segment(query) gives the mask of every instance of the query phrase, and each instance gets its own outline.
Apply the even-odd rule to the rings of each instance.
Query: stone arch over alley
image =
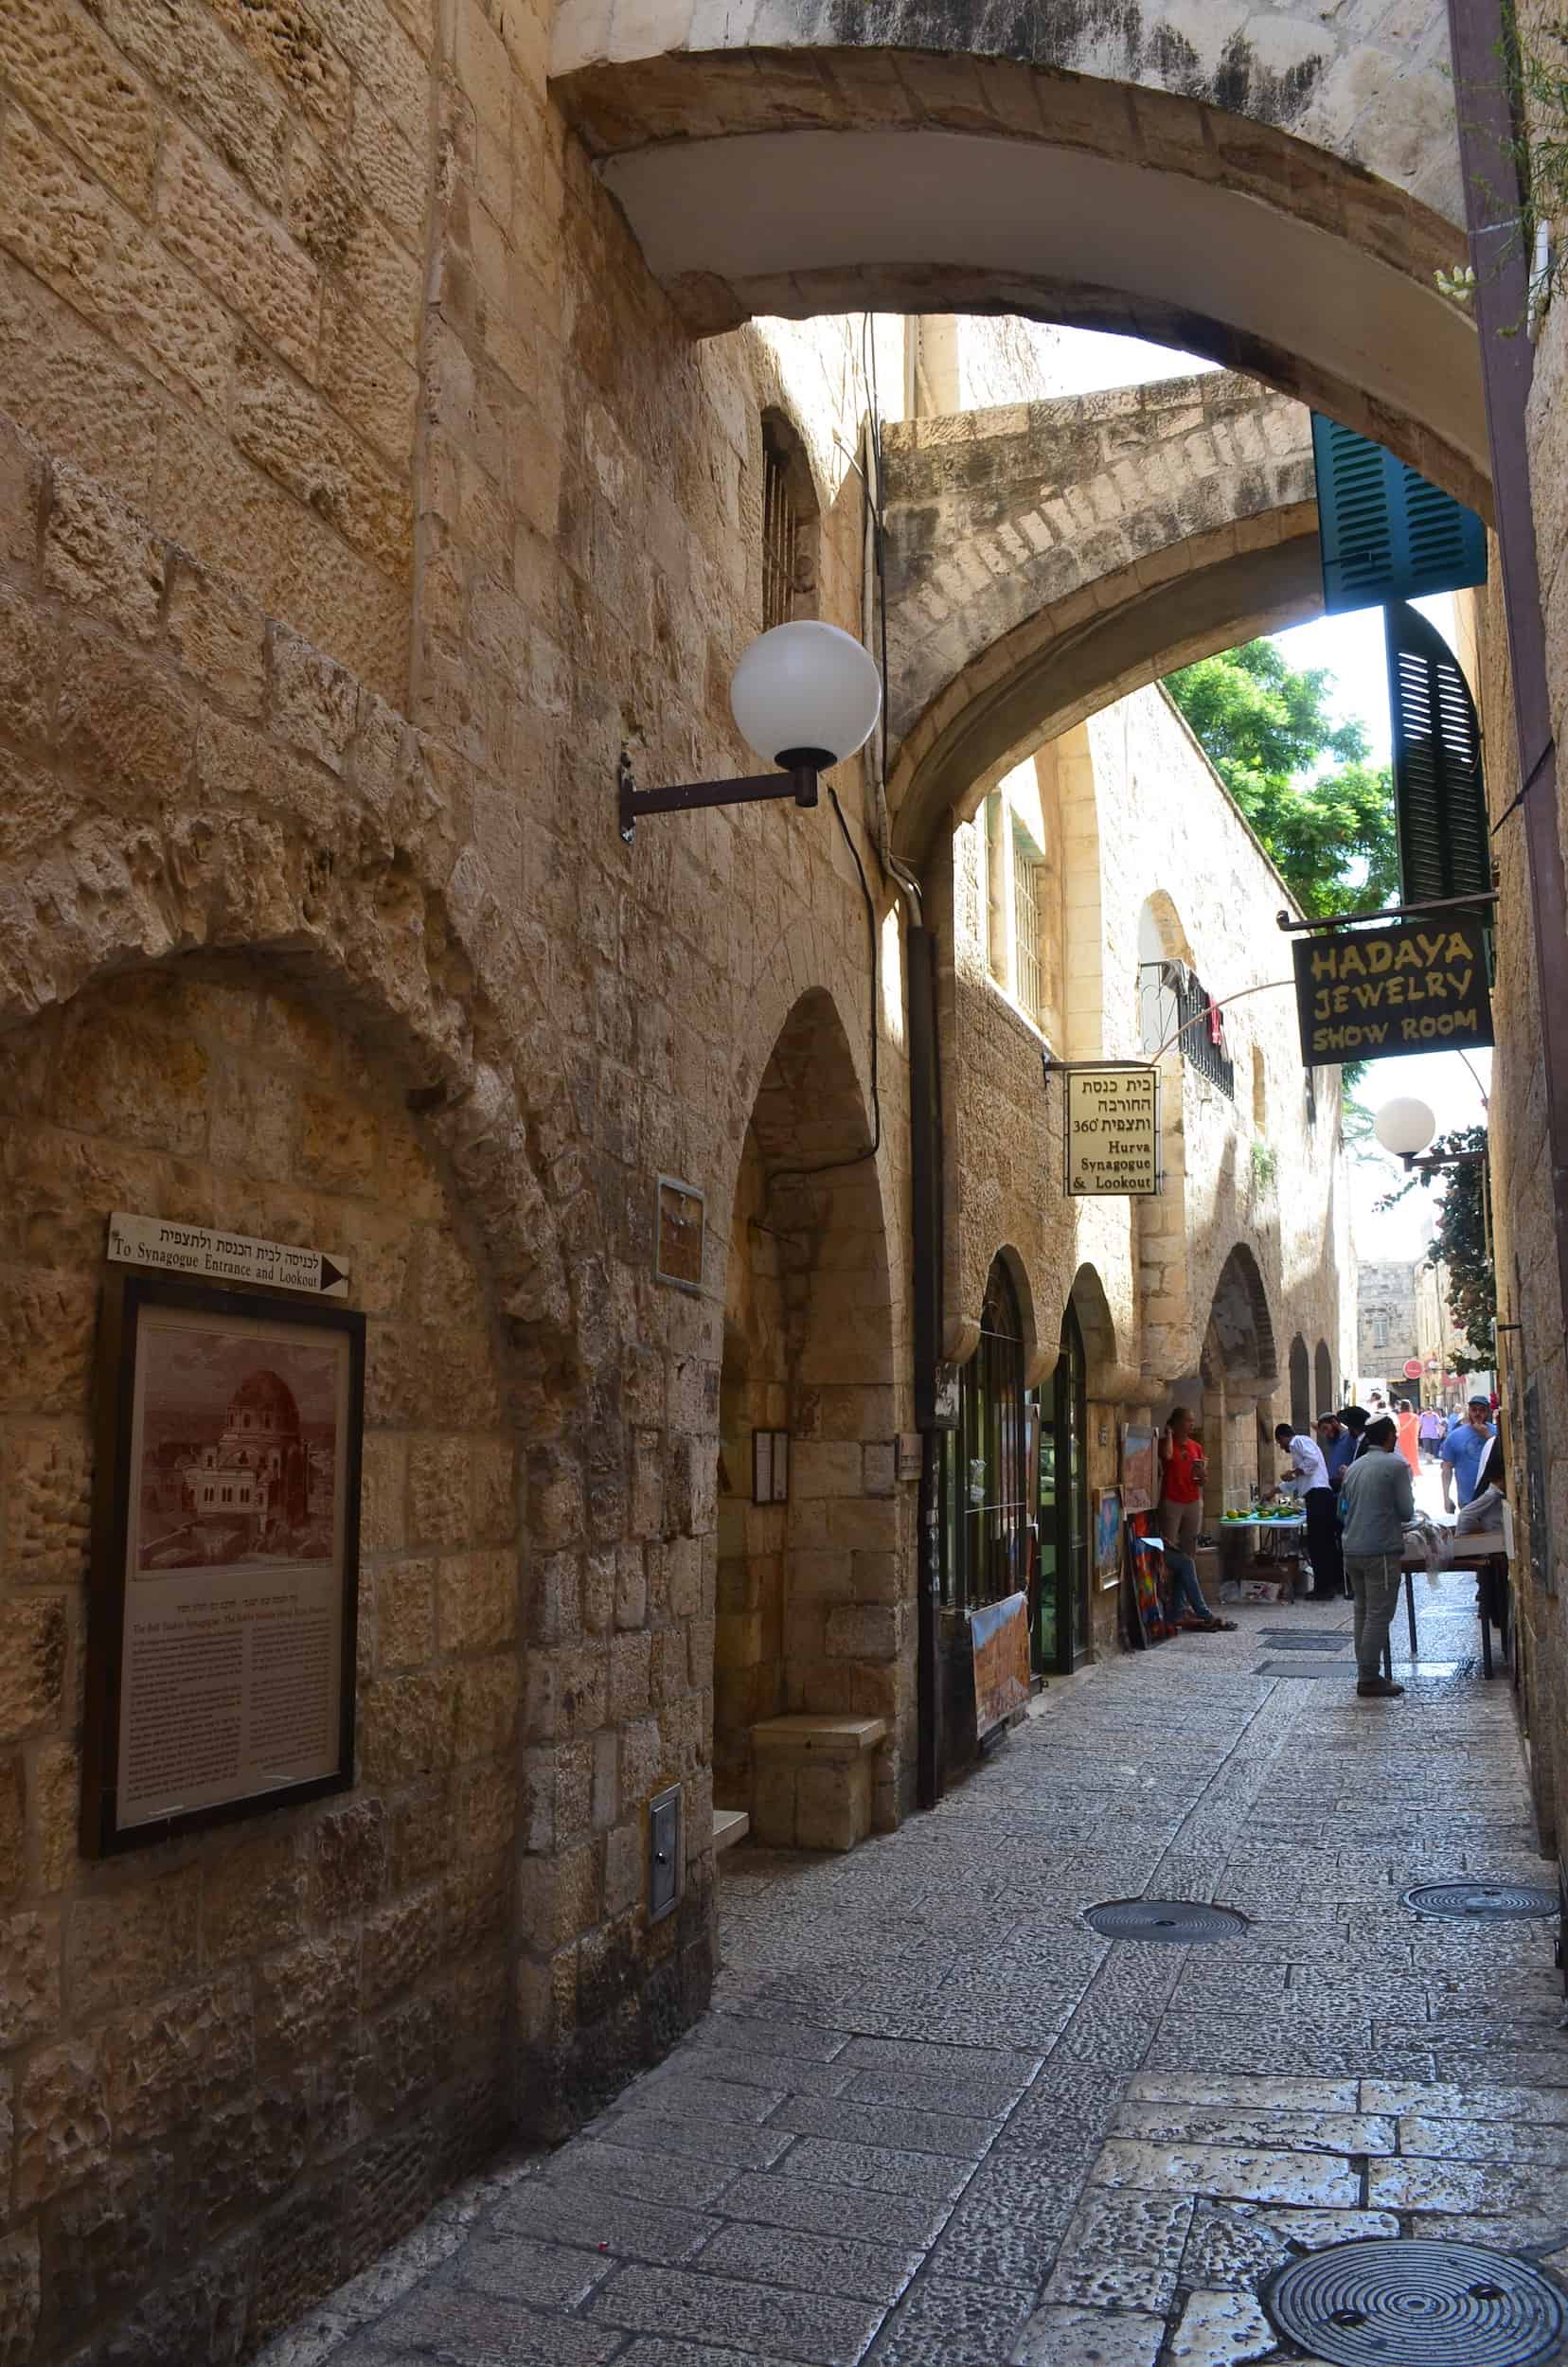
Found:
[[[1171,71],[1171,43],[942,32],[920,1],[842,12],[824,42],[820,11],[788,0],[770,9],[765,46],[752,44],[749,19],[667,0],[613,31],[610,0],[579,0],[557,15],[552,84],[631,223],[650,267],[697,334],[730,329],[757,313],[1001,311],[1131,332],[1201,353],[1293,394],[1397,449],[1414,467],[1474,503],[1485,504],[1485,441],[1472,328],[1433,288],[1432,271],[1460,259],[1463,212],[1442,9],[1432,4],[1420,35],[1380,49],[1365,28],[1274,28],[1300,55],[1270,77],[1204,78],[1201,64]],[[1241,26],[1221,0],[1203,38],[1216,59]]]
[[[892,740],[890,788],[900,850],[918,863],[947,810],[966,819],[992,781],[1042,739],[1055,739],[1095,710],[1182,664],[1320,613],[1321,571],[1310,421],[1304,407],[1233,373],[893,425],[883,435]]]
[[[827,988],[812,988],[795,1002],[772,1046],[744,1133],[735,1185],[724,1276],[714,1664],[714,1778],[716,1805],[749,1811],[760,1835],[806,1846],[837,1845],[848,1776],[807,1773],[776,1755],[759,1762],[753,1730],[788,1715],[885,1719],[887,1735],[871,1767],[873,1820],[886,1830],[906,1807],[913,1768],[913,1638],[894,1468],[896,1364],[888,1248],[868,1112],[838,1006]],[[787,1474],[760,1504],[756,1433],[787,1436]]]

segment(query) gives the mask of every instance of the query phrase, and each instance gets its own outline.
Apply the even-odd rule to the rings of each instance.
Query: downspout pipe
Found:
[[[1521,210],[1510,96],[1503,71],[1509,35],[1500,0],[1447,0],[1457,129],[1470,237],[1497,533],[1499,538],[1528,873],[1545,1097],[1545,1117],[1561,1318],[1568,1323],[1568,921],[1543,622],[1526,435],[1534,350],[1524,328],[1529,311],[1529,265],[1517,226]]]
[[[936,938],[924,925],[920,882],[894,853],[883,765],[884,731],[874,733],[865,749],[880,861],[905,902],[910,1084],[914,1398],[921,1446],[917,1547],[917,1803],[922,1810],[935,1806],[942,1786],[941,1693],[939,1676],[940,1536],[940,1434],[934,1423],[942,1297],[942,1126],[936,1020]],[[882,646],[882,491],[876,422],[868,417],[863,440],[865,526],[863,560],[863,640],[880,663]]]
[[[942,1785],[941,1703],[939,1675],[940,1538],[939,1468],[942,1438],[935,1422],[936,1369],[939,1351],[942,1295],[942,1130],[936,1015],[937,939],[932,931],[913,924],[908,932],[913,1284],[913,1342],[916,1416],[922,1443],[918,1505],[917,1607],[918,1803],[922,1809],[935,1806]]]

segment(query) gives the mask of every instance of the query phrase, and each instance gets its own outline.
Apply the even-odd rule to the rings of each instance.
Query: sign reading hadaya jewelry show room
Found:
[[[1477,916],[1436,917],[1298,938],[1292,950],[1303,1059],[1311,1065],[1491,1045],[1493,1041],[1485,924]]]
[[[1066,1192],[1078,1196],[1121,1195],[1152,1197],[1160,1191],[1159,1143],[1159,1079],[1149,1065],[1087,1065],[1066,1069]]]

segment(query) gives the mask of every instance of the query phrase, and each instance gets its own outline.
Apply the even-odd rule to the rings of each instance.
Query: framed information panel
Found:
[[[109,1275],[100,1332],[80,1845],[91,1857],[120,1852],[198,1827],[347,1789],[352,1784],[365,1317],[351,1308],[129,1273]]]

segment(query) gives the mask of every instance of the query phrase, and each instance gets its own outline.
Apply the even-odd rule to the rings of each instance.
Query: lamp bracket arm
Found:
[[[630,750],[623,747],[616,771],[620,836],[627,845],[633,843],[636,820],[645,815],[792,797],[800,808],[814,808],[818,802],[819,776],[814,767],[803,766],[709,783],[680,784],[653,790],[640,790],[636,785],[633,760]]]

